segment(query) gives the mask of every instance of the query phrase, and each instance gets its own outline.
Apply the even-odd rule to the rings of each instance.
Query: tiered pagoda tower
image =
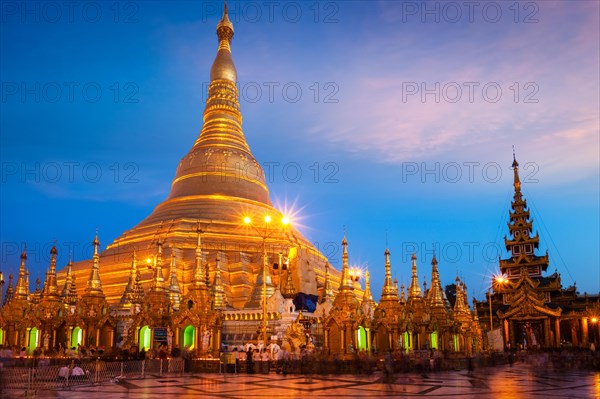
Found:
[[[510,258],[500,260],[500,269],[502,274],[506,276],[509,280],[519,280],[521,273],[521,269],[526,268],[529,276],[534,278],[542,276],[542,272],[545,272],[548,266],[548,252],[542,256],[538,256],[533,252],[539,248],[539,232],[533,236],[533,220],[527,207],[527,203],[522,194],[518,169],[519,164],[514,156],[512,165],[514,176],[514,195],[511,205],[512,211],[509,212],[509,218],[508,227],[511,238],[504,238],[506,248],[511,254]]]
[[[556,272],[551,275],[544,276],[549,264],[548,251],[542,256],[535,254],[539,247],[539,233],[533,234],[533,220],[522,193],[519,172],[519,165],[513,152],[513,184],[514,192],[508,224],[510,238],[504,238],[506,248],[511,257],[499,260],[501,275],[492,280],[492,294],[488,297],[488,301],[476,303],[479,319],[487,330],[491,330],[490,322],[496,330],[499,328],[504,341],[504,348],[556,348],[567,342],[574,346],[587,346],[589,342],[589,320],[596,316],[594,312],[589,310],[594,302],[600,303],[598,295],[579,297],[574,285],[563,290],[560,275]]]

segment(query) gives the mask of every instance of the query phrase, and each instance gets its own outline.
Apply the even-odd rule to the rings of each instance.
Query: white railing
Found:
[[[109,361],[95,360],[51,365],[9,366],[3,367],[0,362],[0,395],[6,390],[24,390],[26,394],[40,390],[52,390],[69,389],[74,386],[89,385],[99,385],[112,382],[117,383],[125,379],[143,379],[147,376],[158,377],[165,375],[182,375],[184,370],[184,359],[157,359],[137,361]]]

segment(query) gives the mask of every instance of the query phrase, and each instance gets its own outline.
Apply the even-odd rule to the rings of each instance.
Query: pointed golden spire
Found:
[[[370,274],[368,270],[365,273],[365,288],[363,296],[361,303],[361,309],[364,315],[369,319],[373,318],[376,307],[377,309],[377,304],[373,298],[370,287]]]
[[[513,184],[515,191],[515,195],[520,194],[521,188],[521,184],[518,172],[518,169],[519,165],[516,159],[514,147],[513,145],[513,161],[512,166],[514,173],[514,180]]]
[[[153,280],[151,288],[154,291],[166,291],[164,276],[162,270],[163,263],[162,258],[162,245],[163,245],[160,239],[157,244],[157,254],[155,260],[154,269]]]
[[[10,302],[13,298],[14,297],[13,282],[13,275],[11,272],[9,275],[9,281],[6,293],[4,298],[3,305],[5,305]]]
[[[223,16],[221,20],[218,24],[216,30],[219,42],[218,52],[210,72],[210,78],[211,82],[218,80],[226,80],[232,82],[237,82],[237,72],[232,59],[230,44],[234,35],[233,25],[228,17],[227,6],[225,3]]]
[[[345,234],[342,241],[343,252],[342,255],[342,274],[340,284],[339,291],[353,291],[353,284],[352,280],[350,276],[348,262],[348,249],[347,251],[348,244]]]
[[[123,293],[120,303],[124,308],[129,309],[132,305],[137,304],[143,303],[144,293],[143,289],[141,285],[139,272],[137,268],[137,256],[135,248],[132,254],[132,259],[129,278],[128,283]]]
[[[417,272],[417,266],[416,262],[417,258],[415,253],[413,253],[412,258],[412,273],[411,282],[409,286],[408,298],[409,300],[413,299],[422,298],[422,293],[419,284]]]
[[[56,275],[56,259],[58,251],[55,245],[51,248],[50,253],[51,257],[50,268],[46,274],[46,278],[44,283],[44,287],[43,294],[44,298],[53,298],[59,301],[59,295],[57,282]]]
[[[203,264],[202,243],[202,230],[198,229],[197,243],[195,251],[195,267],[192,276],[192,283],[193,289],[206,288],[206,274],[204,270]]]
[[[177,277],[177,264],[175,255],[172,251],[171,256],[170,274],[169,283],[169,296],[173,310],[179,310],[182,298],[181,289]]]
[[[367,303],[371,306],[371,309],[374,309],[377,304],[376,303],[373,298],[370,287],[370,274],[368,270],[367,270],[365,274],[365,289],[363,295],[362,302],[363,306],[366,302]]]
[[[401,292],[400,303],[402,304],[406,303],[405,291],[405,287],[404,284],[401,284]]]
[[[275,293],[275,287],[273,283],[272,277],[268,265],[268,257],[266,251],[266,247],[263,250],[263,255],[260,269],[257,276],[255,285],[253,290],[245,306],[248,308],[253,308],[262,307],[264,291],[263,286],[264,284],[266,287],[266,297],[269,298]],[[263,281],[265,282],[263,285]]]
[[[27,300],[29,295],[29,290],[28,273],[26,272],[25,263],[27,259],[26,246],[25,246],[22,253],[20,257],[21,261],[20,265],[19,274],[17,280],[14,297],[19,299],[23,299]]]
[[[71,286],[73,276],[72,273],[72,260],[70,255],[69,261],[67,265],[66,270],[65,282],[63,286],[63,288],[61,292],[61,296],[63,299],[67,297],[70,289],[70,284]]]
[[[385,274],[384,283],[382,288],[381,301],[387,300],[398,301],[398,292],[397,287],[393,284],[391,272],[390,251],[386,248],[384,253],[385,259]]]
[[[334,297],[333,289],[332,289],[330,280],[329,269],[329,263],[326,263],[325,268],[325,276],[324,289],[323,302],[328,301],[328,300],[333,301]]]
[[[67,305],[75,305],[77,301],[77,292],[75,282],[75,277],[72,272],[72,260],[70,257],[67,267],[65,282],[61,295],[63,302]]]
[[[440,280],[438,268],[437,267],[438,263],[434,251],[432,262],[432,266],[431,285],[430,289],[428,293],[428,299],[430,306],[435,307],[444,307],[443,291]]]
[[[28,269],[25,273],[25,288],[28,299],[30,295],[30,281],[29,276],[30,278],[30,273]]]
[[[92,267],[85,291],[86,294],[92,294],[102,296],[104,296],[101,282],[99,270],[100,264],[100,243],[98,237],[98,232],[96,231],[95,237],[93,241],[94,250]]]
[[[37,277],[35,281],[35,286],[36,288],[33,294],[31,294],[29,298],[32,303],[36,304],[40,303],[41,295],[42,297],[42,292],[40,288],[41,282],[39,277]]]
[[[212,292],[213,302],[213,309],[222,309],[228,306],[227,299],[225,291],[221,279],[220,258],[218,254],[216,258],[215,269],[215,273],[213,283],[211,288]]]
[[[462,282],[458,276],[456,278],[456,298],[454,308],[454,313],[464,313],[468,312],[468,303],[466,306],[466,299],[465,286]]]

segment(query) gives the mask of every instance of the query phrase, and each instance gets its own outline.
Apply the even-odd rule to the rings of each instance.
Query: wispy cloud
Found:
[[[597,171],[598,162],[599,94],[598,72],[599,67],[598,3],[588,2],[541,4],[540,22],[529,26],[510,24],[503,27],[483,27],[463,28],[464,40],[445,41],[442,37],[436,45],[418,45],[418,31],[409,36],[382,25],[379,35],[345,50],[366,61],[342,68],[338,76],[342,107],[312,106],[314,123],[309,130],[313,139],[328,142],[335,148],[343,141],[345,151],[361,148],[355,155],[392,163],[408,160],[444,159],[449,157],[472,158],[497,158],[499,148],[509,154],[511,144],[516,144],[521,152],[538,159],[549,167],[570,172]],[[502,88],[501,99],[495,103],[483,98],[482,88],[488,82]],[[422,83],[429,90],[434,89],[436,81],[440,83],[441,100],[436,103],[434,94],[427,94],[423,103],[421,97]],[[451,82],[456,82],[462,88],[462,97],[455,105],[444,98],[444,84],[448,98],[456,97]],[[467,100],[468,92],[465,82],[478,82],[472,104]],[[418,86],[418,93],[403,97],[403,90],[414,83]],[[488,93],[492,99],[495,94],[492,86]],[[577,153],[576,159],[564,155]]]

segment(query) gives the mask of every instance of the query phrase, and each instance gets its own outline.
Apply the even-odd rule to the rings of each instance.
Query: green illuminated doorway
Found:
[[[357,338],[358,338],[357,342],[358,350],[367,350],[368,345],[367,344],[367,333],[364,327],[360,326],[357,332]]]
[[[183,335],[183,343],[184,347],[186,346],[190,349],[194,349],[195,334],[195,330],[193,326],[189,325],[184,328]]]
[[[431,349],[438,349],[438,335],[437,331],[435,331],[431,333]]]
[[[33,352],[37,347],[37,345],[39,333],[38,328],[34,327],[30,330],[29,334],[29,338],[28,353],[33,353]]]
[[[82,343],[82,329],[79,327],[75,327],[72,332],[71,339],[71,347],[78,348],[76,347]]]
[[[140,349],[149,350],[151,345],[151,331],[150,327],[146,325],[147,326],[144,326],[140,329],[139,342]]]

